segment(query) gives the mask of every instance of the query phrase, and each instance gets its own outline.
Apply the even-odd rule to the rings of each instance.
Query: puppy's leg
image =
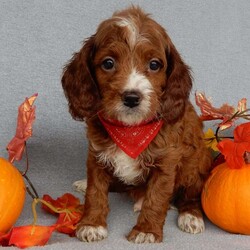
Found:
[[[142,208],[142,205],[144,201],[144,197],[140,197],[135,203],[133,208],[134,212],[140,212]]]
[[[85,198],[84,213],[82,218],[80,222],[77,227],[76,236],[82,241],[90,242],[94,241],[98,241],[103,239],[107,237],[107,227],[106,218],[109,210],[108,203],[108,190],[110,182],[110,176],[106,173],[104,169],[96,163],[94,157],[89,156],[88,161],[88,180]]]
[[[148,184],[141,210],[140,214],[138,218],[137,223],[127,237],[129,241],[136,243],[148,243],[161,242],[163,238],[163,227],[165,219],[169,205],[169,201],[172,195],[173,190],[174,186],[175,172],[171,174],[166,174],[157,169],[153,169],[151,177]]]
[[[179,211],[178,221],[178,225],[179,227],[182,231],[194,234],[200,233],[204,231],[205,227],[203,219],[202,211],[201,210],[200,195],[202,187],[201,182],[198,181],[197,183],[192,186],[189,187],[182,191],[176,202],[176,205]]]
[[[133,207],[133,211],[136,212],[140,212],[142,208],[142,205],[144,201],[145,197],[145,191],[147,187],[146,185],[142,185],[142,186],[136,188],[128,191],[129,194],[135,202]]]

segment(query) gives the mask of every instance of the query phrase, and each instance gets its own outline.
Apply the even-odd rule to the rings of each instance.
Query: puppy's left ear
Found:
[[[169,38],[168,46],[166,50],[167,66],[167,70],[166,72],[167,78],[165,86],[162,97],[162,112],[164,117],[167,122],[172,123],[176,122],[177,120],[181,118],[184,113],[186,104],[189,98],[189,96],[192,86],[192,80],[189,67],[184,63],[181,57],[173,44]]]

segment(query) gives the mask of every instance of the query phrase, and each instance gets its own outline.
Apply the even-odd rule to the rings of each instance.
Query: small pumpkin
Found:
[[[202,194],[202,206],[207,217],[216,225],[223,229],[232,233],[250,234],[250,164],[245,164],[239,169],[235,169],[229,168],[226,162],[214,168],[211,174],[204,187]]]
[[[250,235],[250,122],[237,126],[234,131],[234,140],[224,139],[217,145],[219,149],[224,156],[226,162],[219,165],[214,168],[210,176],[206,182],[203,189],[201,198],[204,211],[208,218],[215,224],[225,230],[230,232]]]
[[[13,226],[20,215],[22,211],[24,205],[26,190],[24,181],[22,176],[18,170],[8,161],[3,158],[0,158],[0,233],[6,233]]]

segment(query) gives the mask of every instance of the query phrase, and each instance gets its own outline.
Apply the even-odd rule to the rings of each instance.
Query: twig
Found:
[[[31,195],[31,191],[28,186],[26,188],[28,192],[31,196],[34,200],[34,198],[39,198],[39,196],[34,186],[30,180],[27,175],[22,176],[26,179],[33,192],[32,195]]]
[[[246,113],[250,111],[250,109],[245,109],[247,110],[239,111],[235,112],[229,119],[223,122],[224,125],[226,123],[232,121],[236,118],[239,117],[237,118],[242,118],[248,120],[250,120],[250,114],[248,114]],[[220,126],[218,126],[215,133],[215,137],[218,143],[221,139],[225,139],[226,138],[230,139],[234,139],[234,137],[222,137],[218,135],[220,130]]]
[[[39,198],[39,196],[34,186],[29,178],[28,179],[27,173],[29,169],[29,162],[28,153],[27,144],[25,141],[25,148],[26,164],[26,169],[21,173],[22,175],[26,180],[31,188],[31,191],[27,185],[26,188],[26,189],[28,193],[33,199],[35,198]]]
[[[26,175],[29,169],[29,164],[28,153],[27,144],[25,140],[25,148],[26,162],[26,168],[24,172],[22,174],[24,177]]]

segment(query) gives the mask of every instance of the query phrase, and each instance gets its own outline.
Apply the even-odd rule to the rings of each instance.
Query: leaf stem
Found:
[[[72,212],[80,210],[76,208],[76,209],[71,210],[69,209],[58,209],[54,207],[54,206],[47,202],[42,199],[38,198],[34,198],[32,204],[33,221],[32,226],[36,226],[37,222],[37,218],[38,218],[36,209],[36,205],[39,203],[41,203],[48,207],[50,209],[54,212],[58,214],[65,213],[68,219],[70,219],[69,216],[76,218],[76,217]],[[28,189],[29,191],[27,192],[30,192],[30,190]]]

